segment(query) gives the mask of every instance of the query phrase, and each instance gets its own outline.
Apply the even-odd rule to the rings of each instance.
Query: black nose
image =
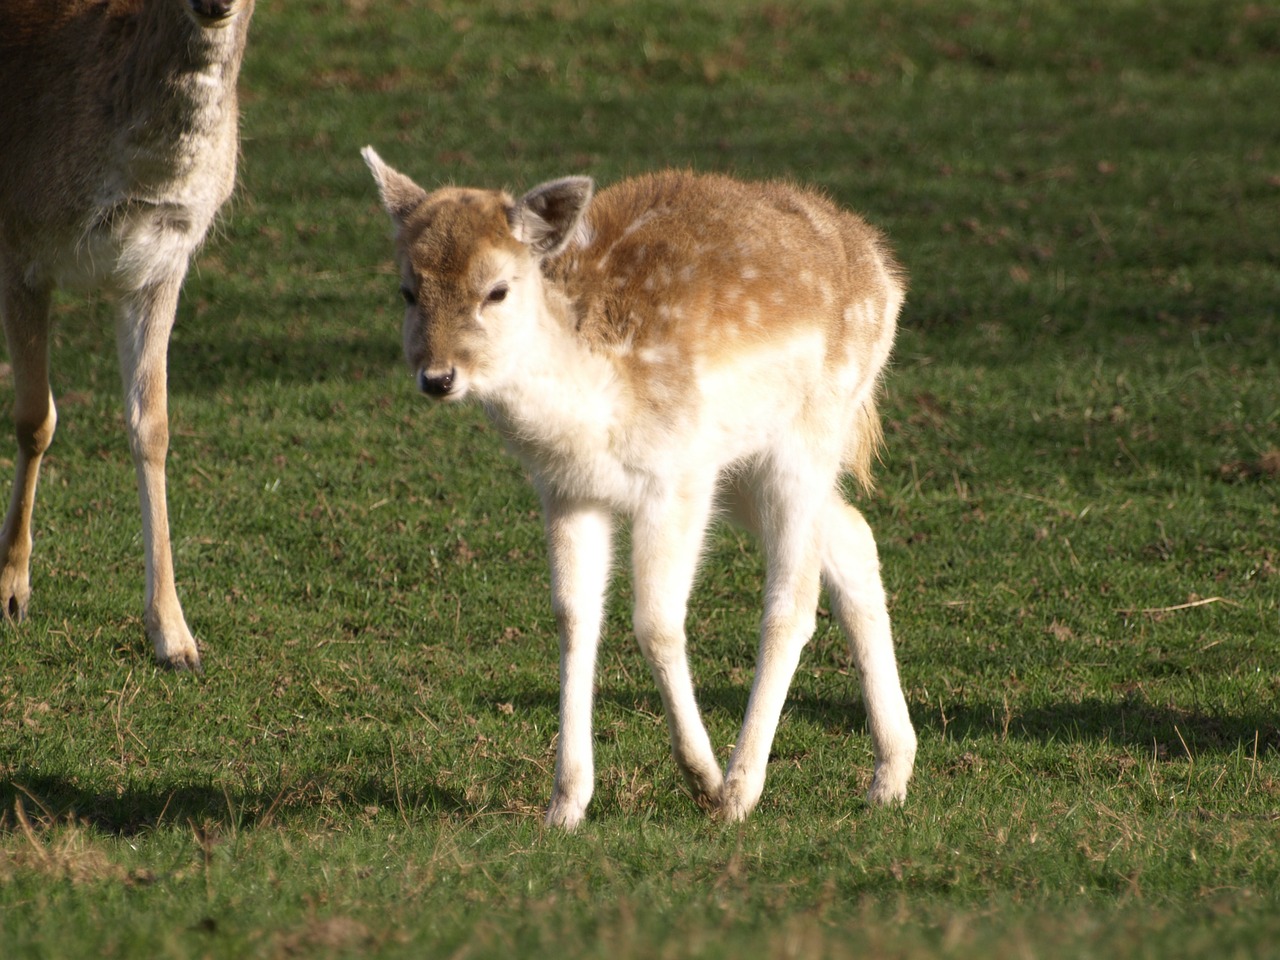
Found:
[[[209,20],[215,21],[224,19],[232,13],[235,6],[235,0],[189,0],[192,9],[199,15]]]
[[[420,390],[428,395],[439,398],[446,396],[451,392],[454,384],[455,370],[451,368],[447,373],[436,375],[430,375],[424,370],[419,370],[418,381]]]

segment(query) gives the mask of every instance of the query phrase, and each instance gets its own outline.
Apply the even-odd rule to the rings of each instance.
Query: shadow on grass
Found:
[[[936,738],[944,735],[954,740],[1010,739],[1038,743],[1108,744],[1148,749],[1153,747],[1173,759],[1185,756],[1183,742],[1193,755],[1208,753],[1229,754],[1243,748],[1250,753],[1280,752],[1280,716],[1266,714],[1231,716],[1152,704],[1133,697],[1112,701],[1093,699],[1023,708],[990,701],[940,705],[915,702],[908,705],[918,733]],[[836,734],[867,729],[867,713],[853,680],[849,701],[811,696],[793,691],[786,704],[785,713]],[[698,702],[705,717],[719,716],[739,725],[745,714],[750,690],[746,687],[719,685],[697,689]],[[597,718],[602,707],[663,717],[661,701],[656,691],[618,689],[601,691],[597,697]],[[505,698],[523,708],[555,709],[555,695],[547,693],[510,692]]]
[[[1207,753],[1230,754],[1242,748],[1251,753],[1280,752],[1280,718],[1272,714],[1222,715],[1146,702],[1133,697],[1112,701],[1088,698],[1079,701],[1026,707],[1011,706],[1007,711],[1004,703],[986,702],[942,706],[913,704],[912,713],[917,727],[960,740],[993,737],[1044,743],[1105,743],[1157,750],[1173,759]]]
[[[56,819],[72,817],[108,834],[133,836],[176,824],[235,830],[294,823],[311,824],[333,817],[349,818],[395,812],[408,819],[467,818],[479,811],[458,793],[429,783],[403,784],[373,776],[292,777],[283,772],[275,782],[258,789],[235,788],[219,782],[156,783],[107,793],[86,788],[73,776],[52,775],[20,767],[0,787],[0,811],[11,812],[19,801],[30,815]],[[1095,699],[1006,710],[1003,703],[981,702],[959,705],[911,704],[913,720],[922,738],[949,738],[955,742],[1008,739],[1034,743],[1105,745],[1151,750],[1168,759],[1243,751],[1250,754],[1280,753],[1280,718],[1269,715],[1220,716],[1127,698],[1112,702]],[[788,700],[787,713],[796,718],[836,733],[866,729],[866,711],[857,696],[847,701],[798,694]],[[721,685],[699,691],[703,713],[741,723],[749,692],[745,687]],[[598,708],[662,716],[658,693],[617,689],[600,693]],[[507,699],[519,708],[554,709],[555,696],[548,692],[513,692]],[[12,819],[0,819],[0,831],[12,828]]]
[[[406,371],[395,332],[382,337],[356,335],[337,337],[234,336],[216,340],[207,337],[175,339],[169,355],[169,390],[175,394],[202,394],[229,387],[244,386],[266,381],[288,385],[307,385],[330,381],[352,381]]]
[[[0,810],[11,812],[19,801],[30,815],[56,819],[72,817],[110,835],[133,836],[169,825],[217,825],[224,829],[264,828],[273,823],[312,822],[329,814],[345,817],[376,814],[380,810],[399,811],[406,817],[466,816],[475,811],[457,794],[434,786],[401,790],[372,777],[355,782],[326,782],[315,779],[294,782],[286,779],[269,790],[234,790],[218,783],[159,784],[104,794],[83,788],[71,778],[41,774],[20,768],[11,780],[0,784]]]

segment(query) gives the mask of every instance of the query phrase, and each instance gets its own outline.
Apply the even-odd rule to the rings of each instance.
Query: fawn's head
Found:
[[[504,192],[446,187],[430,194],[404,175],[387,166],[370,146],[362,153],[376,180],[386,210],[396,230],[396,246],[406,311],[402,336],[405,354],[423,392],[440,399],[459,400],[473,390],[481,393],[503,382],[520,363],[522,343],[533,334],[543,302],[541,262],[561,252],[572,239],[593,192],[592,180],[578,176],[545,183],[516,200]]]

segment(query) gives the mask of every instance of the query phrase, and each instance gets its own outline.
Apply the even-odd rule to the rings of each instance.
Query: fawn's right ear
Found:
[[[530,190],[508,212],[508,221],[515,239],[529,246],[538,257],[550,257],[564,249],[573,237],[593,195],[594,183],[589,177],[567,177],[545,183]]]
[[[427,198],[428,194],[408,177],[395,170],[385,163],[371,146],[367,146],[360,152],[370,169],[378,186],[383,205],[396,227],[399,228],[413,211]]]

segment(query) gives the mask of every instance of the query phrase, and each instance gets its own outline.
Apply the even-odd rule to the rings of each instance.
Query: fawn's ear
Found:
[[[543,258],[557,254],[570,242],[590,202],[594,189],[594,183],[589,177],[567,177],[542,184],[530,190],[508,210],[508,221],[515,238],[530,247],[536,256]]]
[[[427,192],[420,187],[409,178],[387,165],[371,146],[366,146],[360,153],[369,167],[377,184],[384,207],[397,228],[401,227],[410,214],[427,198]]]

